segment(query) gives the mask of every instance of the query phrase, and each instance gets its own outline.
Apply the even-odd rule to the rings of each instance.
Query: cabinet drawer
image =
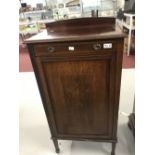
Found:
[[[47,56],[54,55],[67,54],[67,55],[71,53],[77,54],[81,54],[93,52],[98,52],[111,51],[115,49],[116,47],[116,42],[112,40],[106,40],[102,41],[98,41],[82,42],[78,42],[60,43],[46,43],[38,44],[34,45],[34,48],[35,56]]]

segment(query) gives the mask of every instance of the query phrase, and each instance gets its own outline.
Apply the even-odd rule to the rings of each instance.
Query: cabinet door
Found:
[[[101,55],[97,57],[95,56],[71,57],[62,58],[38,57],[37,63],[39,66],[39,71],[42,76],[42,82],[44,90],[48,95],[50,107],[56,130],[58,136],[69,137],[82,137],[86,136],[89,137],[110,138],[112,137],[113,115],[114,93],[114,84],[115,76],[114,72],[115,64],[115,56],[111,54],[112,55],[107,56]]]

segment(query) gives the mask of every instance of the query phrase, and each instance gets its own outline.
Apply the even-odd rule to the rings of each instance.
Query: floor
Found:
[[[19,147],[20,145],[19,155],[56,155],[54,147],[52,142],[50,139],[50,134],[47,123],[45,115],[39,95],[38,90],[33,72],[23,72],[19,74],[20,96],[19,103],[20,101],[20,120],[19,131],[20,141]],[[120,103],[119,113],[118,134],[118,141],[116,149],[116,155],[134,155],[134,139],[131,132],[127,126],[128,116],[132,110],[134,98],[134,69],[123,69],[122,74],[121,88]],[[60,155],[110,155],[111,148],[111,144],[105,143],[92,142],[70,141],[63,141],[59,141],[60,151],[61,149]]]

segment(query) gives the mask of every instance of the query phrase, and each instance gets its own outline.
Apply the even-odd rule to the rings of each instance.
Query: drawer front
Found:
[[[46,43],[38,44],[34,45],[34,48],[35,56],[49,56],[61,55],[65,54],[69,55],[70,53],[79,54],[91,53],[94,52],[94,54],[98,52],[112,51],[113,50],[116,48],[116,42],[112,40],[105,40],[103,41],[97,41],[83,42],[79,42],[61,43]]]

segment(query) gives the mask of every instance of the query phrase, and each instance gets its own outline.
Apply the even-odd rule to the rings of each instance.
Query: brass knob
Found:
[[[93,49],[96,51],[100,50],[102,46],[100,46],[102,45],[98,43],[93,45]]]
[[[48,47],[48,51],[50,52],[54,52],[55,50],[55,48],[53,47]]]

